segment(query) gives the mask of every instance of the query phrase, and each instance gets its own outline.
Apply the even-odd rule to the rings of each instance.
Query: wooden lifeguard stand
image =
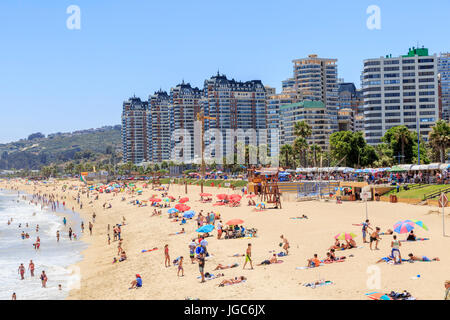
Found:
[[[248,180],[249,182],[248,191],[253,192],[260,197],[262,201],[268,204],[275,204],[275,208],[281,209],[281,194],[278,185],[279,176],[278,178],[279,168],[259,168],[261,169],[250,168],[248,171]]]
[[[152,188],[161,186],[161,182],[160,179],[161,174],[157,172],[155,172],[153,173],[152,182]]]

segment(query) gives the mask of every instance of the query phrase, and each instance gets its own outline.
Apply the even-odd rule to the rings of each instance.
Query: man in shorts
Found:
[[[248,261],[250,264],[252,270],[253,268],[251,256],[251,243],[249,243],[246,251],[245,258],[245,262],[243,266],[243,268],[244,270],[247,263]]]
[[[380,228],[378,227],[376,227],[376,229],[370,236],[370,248],[372,251],[372,242],[375,242],[375,250],[379,250],[378,245],[379,240],[381,240],[381,238],[379,236]]]

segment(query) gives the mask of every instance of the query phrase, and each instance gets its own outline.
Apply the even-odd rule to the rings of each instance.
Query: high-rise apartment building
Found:
[[[362,90],[358,90],[354,84],[355,83],[341,82],[338,85],[338,101],[337,99],[338,115],[339,131],[343,131],[347,130],[354,131],[363,131],[363,99]]]
[[[218,74],[206,80],[205,79],[203,93],[204,97],[203,106],[205,115],[214,118],[205,120],[205,129],[218,129],[222,135],[224,157],[227,152],[234,149],[234,145],[238,139],[248,144],[252,138],[256,139],[256,143],[259,144],[258,135],[251,137],[247,136],[245,131],[252,129],[256,131],[267,128],[267,118],[266,95],[265,88],[260,80],[255,80],[244,82],[235,81],[234,79],[230,80],[224,75]],[[241,129],[236,138],[227,135],[227,130],[232,130]]]
[[[197,119],[201,107],[202,91],[196,87],[192,87],[189,83],[185,84],[184,82],[171,89],[170,95],[171,107],[173,110],[173,129],[176,130],[184,129],[187,135],[183,137],[182,147],[183,151],[183,155],[177,155],[177,159],[183,159],[183,162],[187,163],[194,160],[194,123]],[[181,141],[172,141],[172,149],[176,143]]]
[[[387,130],[395,126],[404,125],[411,130],[419,129],[423,139],[427,142],[428,134],[438,118],[439,114],[438,99],[438,80],[437,55],[430,56],[427,48],[411,48],[406,56],[394,57],[390,55],[376,59],[370,59],[364,60],[363,78],[364,116],[364,129],[367,142],[372,145],[378,144]]]
[[[338,131],[338,115],[337,110],[338,88],[338,82],[337,59],[333,59],[319,58],[317,55],[313,54],[306,58],[293,60],[294,68],[294,79],[295,83],[294,87],[297,92],[299,101],[305,100],[318,101],[322,101],[326,108],[332,132]]]
[[[132,97],[123,103],[122,119],[122,140],[123,162],[128,162],[139,163],[148,159],[148,147],[147,126],[148,106],[148,102],[144,101],[136,97]]]
[[[312,134],[307,140],[309,144],[316,144],[322,147],[322,149],[326,149],[328,145],[328,141],[331,130],[330,122],[324,102],[318,101],[305,100],[300,102],[290,104],[286,104],[279,107],[280,113],[280,126],[281,136],[280,143],[281,145],[288,144],[292,145],[296,137],[294,133],[294,127],[296,122],[305,121],[311,128]]]
[[[441,118],[446,121],[450,121],[450,53],[441,53],[438,59],[438,70],[439,76],[440,94]]]
[[[159,90],[153,95],[149,96],[148,126],[148,147],[149,161],[157,163],[170,160],[171,152],[171,136],[173,129],[173,114],[169,96],[166,91]]]

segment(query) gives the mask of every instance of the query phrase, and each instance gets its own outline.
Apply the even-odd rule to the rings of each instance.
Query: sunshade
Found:
[[[231,219],[233,220],[229,220],[229,221],[225,223],[228,225],[239,225],[243,223],[244,223],[244,221],[240,219]]]
[[[406,221],[401,221],[397,222],[394,226],[394,232],[396,232],[400,234],[405,233],[407,233],[414,229],[414,223],[410,220],[404,220]]]
[[[337,234],[335,237],[335,239],[342,240],[348,240],[352,239],[357,236],[357,235],[351,232],[349,232],[351,233],[344,232]]]

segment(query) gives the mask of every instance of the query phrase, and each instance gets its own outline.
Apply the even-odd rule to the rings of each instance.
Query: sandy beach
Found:
[[[259,212],[248,206],[244,196],[240,207],[213,206],[211,202],[204,204],[199,201],[200,186],[188,186],[188,195],[182,185],[171,185],[168,193],[176,198],[186,196],[191,200],[187,204],[198,213],[201,209],[205,213],[212,211],[220,213],[223,223],[234,218],[243,219],[245,228],[256,228],[258,237],[249,239],[217,239],[217,230],[212,231],[213,237],[207,238],[209,252],[213,256],[206,260],[205,272],[219,273],[213,270],[219,263],[224,265],[238,263],[238,267],[219,271],[226,276],[200,283],[198,265],[190,262],[188,245],[192,239],[197,237],[197,225],[194,218],[182,226],[168,219],[167,209],[162,209],[162,216],[151,216],[154,207],[139,207],[130,203],[131,199],[148,200],[152,195],[161,196],[161,192],[145,188],[141,195],[119,193],[116,197],[111,194],[99,194],[99,200],[94,200],[95,193],[80,195],[84,206],[81,210],[74,199],[79,190],[62,190],[63,185],[83,187],[83,183],[75,180],[55,181],[46,183],[18,180],[0,181],[0,188],[20,190],[33,194],[38,192],[66,197],[66,207],[75,209],[83,217],[86,228],[83,238],[89,245],[83,253],[84,258],[78,265],[81,269],[81,288],[70,292],[68,299],[183,299],[187,297],[195,299],[312,299],[367,300],[365,293],[374,291],[385,292],[408,290],[417,299],[442,299],[444,295],[444,281],[449,279],[450,253],[450,227],[447,227],[447,237],[442,236],[442,216],[436,207],[382,202],[368,202],[369,217],[372,227],[379,226],[383,232],[392,227],[398,220],[420,219],[428,226],[429,232],[417,226],[415,230],[418,237],[431,238],[427,241],[403,242],[400,249],[404,259],[411,251],[415,256],[439,257],[441,261],[405,263],[398,265],[383,263],[374,264],[377,260],[390,254],[392,235],[382,235],[378,250],[369,250],[369,243],[362,244],[361,226],[352,225],[362,223],[365,219],[365,204],[361,202],[347,202],[341,203],[316,201],[298,202],[284,198],[282,202],[283,208],[278,210],[269,209]],[[337,256],[346,256],[345,262],[331,264],[305,270],[295,269],[307,265],[307,260],[317,253],[320,259],[325,258],[327,250],[334,242],[334,236],[341,232],[354,232],[357,236],[355,240],[359,248],[337,252]],[[114,225],[122,222],[122,217],[126,218],[126,225],[122,227],[123,247],[129,257],[126,261],[113,264],[113,258],[117,256],[117,241],[107,243],[107,224]],[[255,265],[271,257],[270,250],[282,251],[280,235],[284,235],[290,242],[289,256],[279,258],[283,263],[264,266]],[[169,244],[171,261],[180,255],[184,257],[184,277],[177,277],[177,266],[164,267],[164,244]],[[370,288],[367,284],[373,264],[379,268],[381,280],[379,289]],[[252,244],[253,271],[248,266],[243,270],[244,257],[231,257],[235,254],[244,254],[248,243]],[[247,282],[223,287],[218,286],[221,280],[245,275]],[[312,289],[301,284],[322,279],[332,281],[334,284]],[[241,193],[241,191],[206,186],[203,191],[215,195],[221,193]],[[137,290],[129,290],[130,283],[138,272],[143,278],[143,287]],[[87,227],[94,211],[96,215],[92,237]],[[168,235],[180,231],[183,226],[186,231],[184,235]],[[112,209],[103,209],[104,202],[111,203]],[[142,254],[142,249],[150,249],[155,247],[159,249]],[[306,214],[309,219],[290,219]],[[419,280],[411,280],[415,275],[421,275]],[[407,235],[401,234],[397,237],[404,240]],[[446,225],[450,224],[447,212]],[[126,197],[126,201],[121,201],[122,196]]]

